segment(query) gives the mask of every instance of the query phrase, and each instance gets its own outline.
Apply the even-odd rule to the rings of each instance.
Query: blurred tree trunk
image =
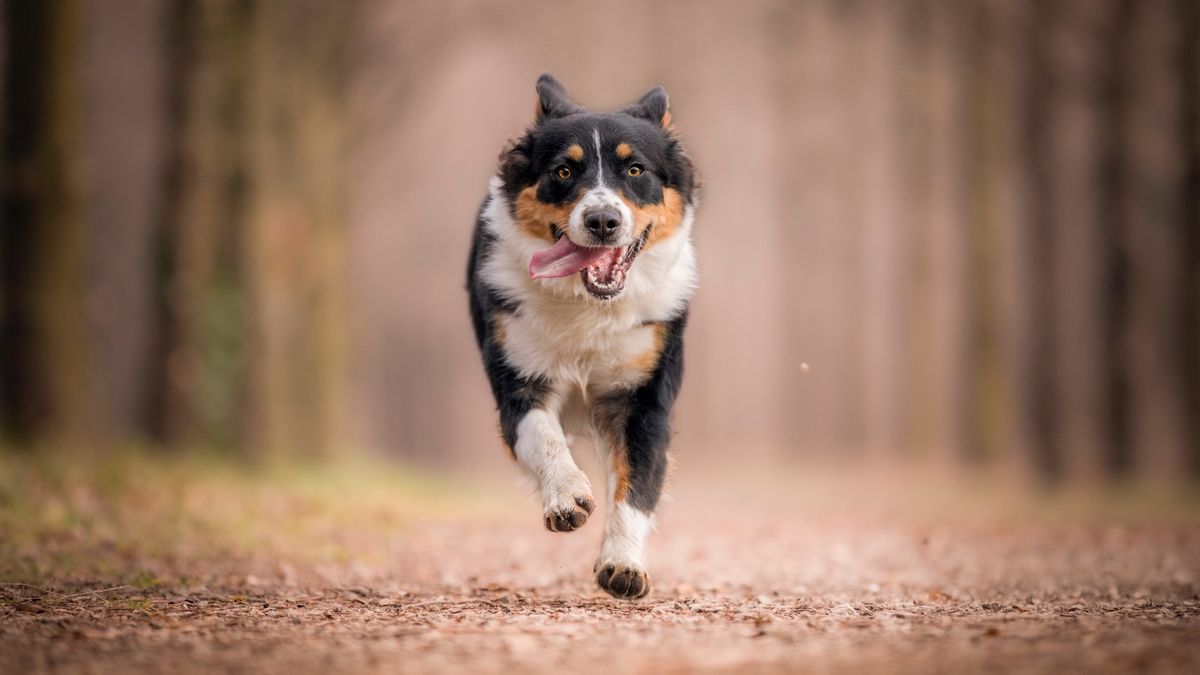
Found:
[[[1183,32],[1182,45],[1179,51],[1180,65],[1179,87],[1182,94],[1183,116],[1183,149],[1186,159],[1183,193],[1183,217],[1180,230],[1180,243],[1177,251],[1179,276],[1178,283],[1181,289],[1177,341],[1182,359],[1178,372],[1182,397],[1181,403],[1187,423],[1186,440],[1189,455],[1191,477],[1200,479],[1200,3],[1190,0],[1178,0],[1177,5],[1179,23]]]
[[[1131,26],[1133,18],[1133,0],[1116,0],[1100,28],[1104,52],[1100,57],[1098,114],[1100,126],[1098,136],[1099,183],[1097,189],[1100,281],[1095,290],[1100,296],[1100,350],[1096,364],[1101,408],[1098,450],[1110,475],[1126,474],[1133,465],[1130,394],[1131,365],[1128,358],[1131,264],[1126,230],[1129,208],[1130,159],[1127,155],[1129,117],[1131,110]]]
[[[1118,348],[1122,350],[1112,362],[1123,366],[1121,398],[1112,403],[1125,409],[1124,447],[1116,447],[1113,470],[1162,479],[1178,476],[1187,468],[1189,418],[1199,411],[1186,408],[1185,347],[1178,338],[1177,326],[1187,318],[1179,313],[1188,298],[1186,271],[1177,267],[1184,262],[1176,252],[1187,248],[1187,160],[1185,87],[1181,86],[1180,55],[1185,49],[1184,18],[1172,2],[1123,2],[1118,22],[1122,47],[1114,49],[1113,62],[1119,65],[1117,98],[1119,121],[1124,125],[1115,136],[1122,145],[1123,204],[1114,241],[1117,255],[1124,259],[1125,289],[1119,297],[1125,303],[1112,314],[1122,322]]]
[[[249,339],[248,381],[252,406],[249,432],[253,449],[272,457],[283,454],[328,455],[342,436],[345,362],[345,213],[343,157],[347,37],[355,4],[304,0],[260,5],[255,23],[249,94],[251,121],[249,166],[254,188],[245,235],[247,288],[253,304],[247,327]]]
[[[93,419],[88,381],[88,356],[84,310],[83,254],[85,237],[82,219],[80,137],[81,122],[79,72],[80,8],[71,0],[47,0],[43,2],[6,2],[4,9],[7,32],[5,67],[5,121],[3,179],[4,202],[0,233],[0,406],[5,430],[15,441],[82,441]]]
[[[1012,475],[1025,474],[1035,465],[1029,448],[1036,447],[1032,420],[1024,403],[1031,375],[1026,367],[1030,358],[1033,311],[1027,300],[1032,236],[1023,224],[1029,221],[1030,190],[1022,147],[1022,118],[1028,86],[1024,58],[1030,38],[1031,7],[1006,0],[989,0],[984,3],[982,16],[989,27],[984,66],[988,86],[982,160],[991,168],[986,172],[989,184],[981,207],[985,210],[986,244],[990,251],[990,296],[985,301],[991,312],[987,342],[990,348],[986,405],[988,457],[995,470]]]
[[[1101,74],[1105,65],[1103,31],[1114,4],[1076,0],[1057,4],[1048,18],[1049,71],[1053,84],[1047,102],[1048,171],[1052,189],[1046,194],[1057,254],[1048,280],[1055,320],[1051,328],[1054,358],[1050,373],[1055,386],[1054,433],[1063,461],[1064,473],[1087,483],[1104,476],[1104,449],[1109,444],[1105,426],[1108,379],[1105,375],[1104,297],[1103,288],[1107,264],[1100,224],[1100,168],[1105,129],[1098,105]]]
[[[159,303],[160,344],[155,371],[161,397],[154,406],[152,426],[167,444],[205,443],[233,447],[252,459],[328,454],[340,433],[344,365],[344,212],[341,161],[345,50],[353,3],[266,3],[177,0],[169,38],[179,55],[171,68],[168,140],[173,144],[161,218],[160,279],[165,292]]]
[[[863,443],[863,400],[869,374],[862,368],[858,320],[861,297],[861,236],[854,162],[861,152],[856,116],[843,114],[847,110],[862,110],[854,101],[863,91],[859,78],[845,75],[860,70],[853,38],[857,10],[835,2],[783,4],[769,22],[775,38],[773,59],[779,115],[787,127],[780,134],[781,151],[777,194],[781,197],[779,239],[780,268],[792,270],[781,279],[786,316],[783,323],[785,342],[805,357],[781,359],[781,419],[793,420],[780,434],[783,444],[801,448],[807,453],[848,456],[862,452]],[[819,171],[797,171],[794,158],[802,157],[806,166],[822,167]],[[843,64],[838,72],[820,65],[828,60]],[[800,363],[811,360],[811,370],[804,373]],[[822,91],[822,97],[809,96],[810,91]],[[794,129],[810,129],[809,133],[797,133]]]
[[[204,443],[227,447],[237,445],[243,414],[244,329],[243,238],[247,184],[245,158],[251,7],[247,2],[218,3],[201,0],[175,0],[164,39],[173,58],[167,69],[166,167],[159,224],[158,265],[154,284],[160,291],[157,306],[158,340],[149,392],[150,430],[159,441],[172,446]]]
[[[904,185],[903,148],[904,130],[901,126],[903,107],[901,86],[906,57],[900,32],[904,8],[897,3],[866,4],[855,18],[865,47],[859,80],[863,104],[856,107],[860,114],[858,136],[864,144],[860,183],[862,210],[861,264],[863,303],[860,323],[862,330],[864,428],[868,450],[881,457],[904,458],[910,455],[905,429],[909,396],[908,319],[910,312],[905,266],[910,256],[912,228]],[[875,105],[865,103],[875,97]]]
[[[968,381],[967,432],[964,448],[966,461],[978,464],[998,456],[1004,427],[1004,389],[1006,383],[1002,365],[1000,338],[1000,259],[999,224],[996,209],[998,185],[996,147],[1001,103],[997,80],[989,69],[996,31],[989,4],[982,0],[973,0],[965,9],[964,77],[966,134],[967,162],[966,168],[967,244],[962,254],[967,261],[969,297],[967,315],[969,350],[963,377]]]
[[[161,0],[90,0],[83,4],[83,29],[81,61],[84,100],[83,151],[88,161],[85,217],[87,221],[86,258],[89,336],[93,382],[90,390],[99,414],[99,436],[109,442],[134,437],[144,441],[153,319],[152,255],[161,206],[159,197],[165,156],[165,66],[172,52],[163,36],[170,4]]]
[[[967,327],[970,268],[963,252],[967,246],[968,229],[965,225],[968,214],[966,182],[968,158],[965,74],[969,67],[964,57],[967,52],[966,10],[962,4],[938,5],[930,27],[933,52],[931,70],[931,124],[936,130],[930,147],[931,163],[931,213],[928,236],[930,244],[929,257],[931,333],[930,366],[929,376],[932,393],[932,437],[941,457],[948,463],[962,461],[968,437],[971,401],[967,379],[960,374],[969,365],[970,337]]]
[[[1051,168],[1053,161],[1050,122],[1050,99],[1055,83],[1051,76],[1050,43],[1051,37],[1048,27],[1053,21],[1054,5],[1035,1],[1028,5],[1025,89],[1023,96],[1023,153],[1028,201],[1024,224],[1027,245],[1025,298],[1028,308],[1023,388],[1024,413],[1029,425],[1029,450],[1038,478],[1052,484],[1063,478],[1063,461],[1055,429],[1058,407],[1052,374],[1055,357],[1054,327],[1056,316],[1052,286],[1052,271],[1058,252],[1052,209],[1056,184]]]
[[[938,49],[935,43],[934,8],[929,0],[908,0],[903,5],[900,25],[903,61],[900,73],[899,104],[901,148],[895,161],[904,192],[910,240],[901,289],[906,295],[907,316],[905,360],[909,363],[903,405],[905,420],[902,431],[906,444],[927,457],[945,441],[938,435],[939,417],[937,389],[939,364],[945,357],[938,344],[935,318],[934,241],[933,223],[937,209],[934,190],[936,136],[933,132],[938,104],[937,79]]]

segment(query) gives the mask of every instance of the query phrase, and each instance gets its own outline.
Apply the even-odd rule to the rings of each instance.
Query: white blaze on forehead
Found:
[[[600,134],[598,128],[594,128],[593,135],[596,148],[596,156],[598,168],[597,175],[597,185],[603,185],[603,160],[601,152],[601,147]]]

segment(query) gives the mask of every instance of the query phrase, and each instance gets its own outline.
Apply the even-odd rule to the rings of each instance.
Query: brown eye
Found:
[[[640,176],[643,172],[643,167],[637,164],[633,164],[628,168],[627,172],[629,176],[634,177]]]
[[[572,172],[570,168],[566,166],[560,166],[555,170],[555,174],[559,179],[564,180],[568,179],[572,176]]]

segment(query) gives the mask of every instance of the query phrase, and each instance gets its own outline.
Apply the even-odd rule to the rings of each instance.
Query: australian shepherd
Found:
[[[538,79],[536,117],[530,129],[504,149],[477,220],[466,278],[475,335],[498,408],[502,437],[517,462],[538,482],[546,529],[565,533],[583,527],[596,507],[592,485],[573,459],[570,445],[575,435],[590,434],[607,472],[608,509],[602,544],[593,570],[599,587],[617,598],[638,599],[650,592],[643,551],[667,471],[671,413],[682,379],[684,328],[698,276],[691,235],[697,190],[694,168],[672,127],[665,89],[653,87],[635,104],[613,113],[594,113],[572,102],[562,85],[548,74]]]

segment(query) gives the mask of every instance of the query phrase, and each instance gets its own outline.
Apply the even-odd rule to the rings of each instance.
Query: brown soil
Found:
[[[696,489],[667,504],[651,544],[654,590],[643,602],[618,602],[595,590],[590,573],[602,512],[576,534],[542,532],[536,506],[518,499],[511,513],[468,509],[454,513],[363,523],[359,536],[340,541],[346,552],[326,559],[240,553],[209,557],[173,552],[130,551],[126,566],[142,570],[138,579],[117,573],[62,574],[0,586],[0,672],[254,671],[512,672],[841,671],[1200,672],[1200,531],[1191,517],[1029,517],[1030,511],[947,516],[887,513],[885,509],[812,508],[789,500],[735,499]]]

